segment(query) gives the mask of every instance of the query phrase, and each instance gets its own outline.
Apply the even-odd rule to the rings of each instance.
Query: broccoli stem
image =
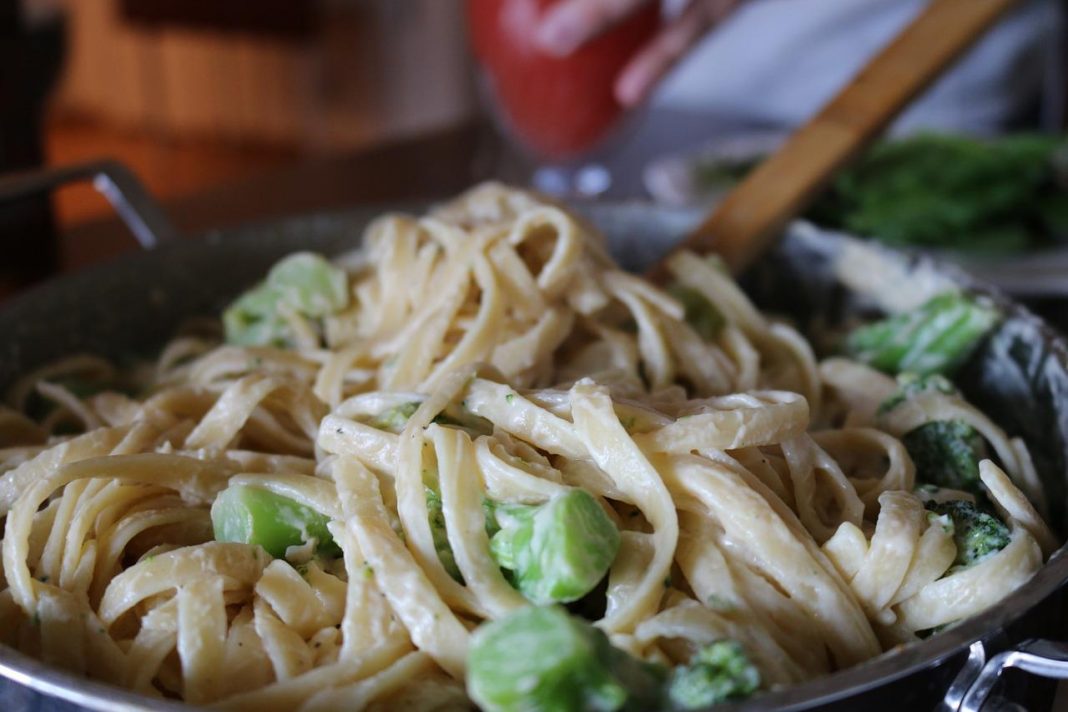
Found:
[[[743,699],[749,696],[759,688],[761,678],[758,670],[749,660],[740,644],[731,640],[719,640],[699,650],[687,664],[675,668],[672,672],[667,689],[668,698],[673,708],[681,710],[693,710],[707,707],[727,701]]]
[[[951,372],[967,358],[982,339],[1000,320],[1000,313],[991,306],[958,293],[944,293],[933,298],[914,310],[896,315],[854,330],[846,340],[846,349],[853,357],[885,372],[896,373],[907,371],[922,375]]]
[[[309,252],[299,252],[285,257],[273,266],[267,275],[266,284],[277,290],[282,301],[307,316],[313,318],[326,316],[342,309],[348,304],[348,280],[344,271],[334,266],[322,256]]]
[[[569,616],[563,609],[555,606],[542,608],[530,607],[483,625],[473,634],[468,660],[466,687],[471,697],[480,708],[489,712],[580,712],[586,710],[631,710],[652,709],[659,706],[665,674],[660,666],[645,663],[612,646],[603,632],[583,620]]]
[[[491,539],[491,552],[500,566],[511,571],[513,583],[527,599],[538,605],[578,600],[594,588],[607,572],[619,549],[620,537],[618,530],[593,496],[581,489],[573,489],[561,494],[538,506],[498,505],[495,510],[495,520],[500,529]]]
[[[222,315],[227,342],[241,345],[267,345],[286,346],[289,342],[291,335],[282,311],[284,307],[310,318],[320,318],[345,308],[349,302],[347,274],[320,256],[306,251],[287,256],[272,267],[265,280],[240,296]]]
[[[289,330],[284,318],[278,311],[278,296],[274,289],[265,284],[260,284],[244,293],[225,310],[222,317],[226,339],[228,343],[244,346],[274,346],[283,347],[289,344]]]
[[[217,496],[210,509],[215,539],[224,542],[237,542],[261,546],[274,558],[283,558],[288,547],[304,545],[314,538],[317,542],[317,553],[328,556],[338,556],[342,553],[327,528],[330,518],[289,498],[258,487],[247,485],[231,485]]]
[[[584,620],[569,615],[558,606],[526,608],[480,627],[472,636],[466,679],[469,696],[486,712],[578,712],[582,710],[643,710],[647,709],[694,710],[727,701],[745,699],[758,689],[762,678],[737,641],[723,639],[700,649],[688,663],[669,672],[661,665],[644,662],[611,645],[604,633]]]

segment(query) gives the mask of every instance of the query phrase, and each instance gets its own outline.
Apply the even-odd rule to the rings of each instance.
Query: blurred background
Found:
[[[850,10],[841,0],[750,0],[701,42],[638,109],[602,106],[607,137],[583,142],[580,150],[555,150],[575,134],[585,102],[571,94],[562,104],[546,89],[577,75],[576,64],[559,64],[547,73],[526,74],[512,62],[496,13],[510,4],[545,9],[553,0],[471,0],[439,0],[0,0],[0,173],[112,156],[134,169],[182,230],[189,231],[360,203],[441,197],[490,176],[561,191],[614,198],[647,197],[677,205],[705,205],[816,110],[926,3],[922,0],[866,0]],[[1056,0],[1027,0],[893,126],[892,137],[936,130],[983,136],[1023,131],[1059,137],[1065,129],[1064,6]],[[85,185],[62,189],[52,198],[0,207],[0,239],[9,258],[0,270],[0,291],[10,292],[56,269],[73,270],[135,246],[101,197]],[[688,2],[667,0],[647,17],[648,30],[631,26],[633,48]],[[959,180],[987,184],[990,166],[1006,165],[1004,156]],[[500,87],[525,86],[519,96]]]
[[[458,3],[450,0],[330,0],[302,2],[271,0],[79,0],[68,2],[23,2],[42,37],[37,42],[59,55],[53,61],[61,66],[41,120],[45,160],[54,165],[106,155],[125,161],[144,180],[155,195],[167,199],[305,160],[354,150],[464,122],[472,116],[475,105],[471,67]],[[108,211],[91,192],[70,191],[57,200],[57,220],[64,230]],[[50,42],[52,33],[63,34],[65,41]]]
[[[289,180],[273,189],[236,191],[232,201],[213,201],[210,193],[220,188],[389,143],[463,125],[473,119],[476,107],[473,72],[459,3],[452,0],[226,0],[0,0],[0,172],[113,156],[131,168],[188,230],[361,200],[358,190],[327,184],[342,179],[329,168],[301,195],[291,195]],[[51,225],[36,205],[3,208],[0,234],[23,275],[5,275],[9,280],[34,279],[54,261],[61,267],[79,266],[134,245],[125,234],[114,234],[111,208],[89,185],[61,189],[54,197]],[[206,204],[186,210],[180,199],[200,195]],[[57,239],[57,255],[46,254],[50,239]]]

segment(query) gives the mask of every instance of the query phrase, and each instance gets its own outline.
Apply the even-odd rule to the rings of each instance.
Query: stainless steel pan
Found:
[[[110,263],[44,284],[0,306],[0,388],[33,365],[78,350],[119,357],[131,353],[151,354],[190,315],[214,315],[237,292],[255,281],[282,255],[303,248],[330,254],[359,245],[362,229],[383,207],[301,217],[178,239],[173,228],[128,172],[113,164],[96,164],[0,181],[0,200],[47,189],[68,180],[90,179],[108,195],[148,251],[127,255]],[[1010,432],[1028,440],[1052,505],[1054,527],[1064,532],[1068,476],[1068,343],[1031,314],[948,267],[796,223],[776,250],[745,278],[744,284],[759,306],[793,317],[816,341],[825,328],[873,307],[880,297],[873,285],[891,285],[890,293],[911,293],[957,285],[993,296],[1008,318],[957,379],[967,395]],[[1068,646],[1053,641],[1068,639],[1062,590],[1068,577],[1068,555],[1063,547],[1031,581],[988,611],[930,639],[819,680],[759,696],[738,709],[908,709],[979,710],[992,691],[997,698],[1012,697],[1028,705],[1049,704],[1053,686],[1042,678],[1068,677]],[[71,675],[0,646],[0,709],[183,709],[176,703],[145,698]],[[612,250],[626,267],[638,269],[651,263],[692,225],[696,215],[638,203],[577,205],[608,235]],[[1012,667],[1032,674],[1001,675]]]

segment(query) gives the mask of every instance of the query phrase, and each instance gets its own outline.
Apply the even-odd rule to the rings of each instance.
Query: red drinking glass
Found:
[[[468,21],[475,54],[485,73],[494,115],[506,134],[543,166],[538,173],[548,172],[563,181],[556,192],[598,192],[573,189],[569,184],[574,176],[590,175],[588,158],[603,145],[626,112],[614,97],[613,86],[621,70],[638,49],[650,39],[661,23],[658,3],[650,3],[566,57],[557,57],[544,52],[535,42],[534,31],[545,10],[560,0],[467,0]],[[569,177],[560,178],[561,171]]]

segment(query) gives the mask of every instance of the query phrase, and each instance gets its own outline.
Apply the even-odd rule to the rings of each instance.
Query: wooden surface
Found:
[[[170,201],[180,197],[210,191],[292,165],[300,156],[294,148],[263,144],[244,145],[218,140],[196,139],[169,139],[155,132],[118,127],[76,116],[53,116],[44,128],[45,155],[49,166],[66,166],[106,157],[117,159],[135,173],[154,197],[162,201]],[[113,211],[104,198],[87,183],[63,189],[56,194],[53,202],[57,225],[62,230],[68,230],[84,223],[112,217]]]
[[[751,173],[718,207],[690,238],[684,247],[700,253],[714,251],[722,255],[735,272],[742,270],[778,236],[787,222],[804,210],[839,169],[855,157],[888,126],[894,117],[1018,0],[933,0],[911,25],[874,58],[819,114],[794,134],[780,150]]]

